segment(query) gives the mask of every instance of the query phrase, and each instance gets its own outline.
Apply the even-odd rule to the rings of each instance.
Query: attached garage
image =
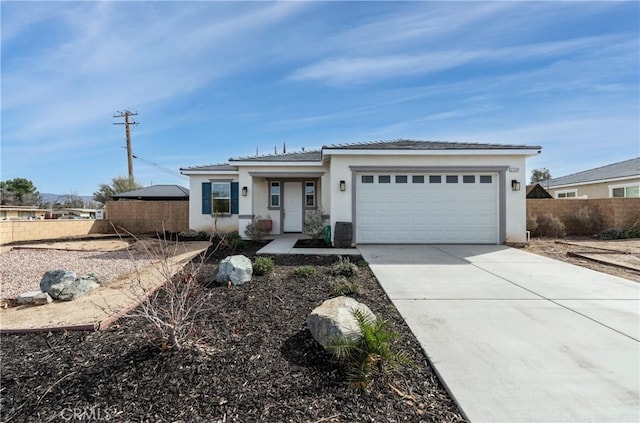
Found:
[[[404,172],[388,172],[363,171],[355,173],[355,231],[356,243],[394,243],[398,244],[427,243],[464,243],[497,244],[501,242],[501,216],[503,212],[500,201],[501,172],[495,171],[466,169],[462,170],[435,170]]]

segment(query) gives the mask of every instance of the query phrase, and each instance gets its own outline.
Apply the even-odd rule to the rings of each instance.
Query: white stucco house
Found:
[[[320,209],[333,230],[338,222],[349,222],[352,229],[352,239],[355,244],[378,243],[477,243],[488,244],[521,243],[526,242],[525,159],[540,153],[540,146],[397,140],[323,146],[320,150],[230,159],[229,163],[181,168],[181,172],[190,178],[189,223],[191,229],[207,231],[217,230],[223,232],[237,230],[242,236],[255,215],[272,219],[272,234],[302,233],[305,215],[310,210]]]

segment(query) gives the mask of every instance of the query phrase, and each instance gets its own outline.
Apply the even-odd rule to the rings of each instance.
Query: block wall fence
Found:
[[[582,235],[593,235],[591,234],[580,234],[578,230],[572,226],[571,222],[573,217],[579,209],[586,206],[591,207],[599,212],[602,218],[603,226],[602,230],[612,228],[626,229],[636,225],[640,225],[640,198],[608,198],[604,199],[526,199],[526,205],[527,213],[530,215],[539,216],[545,214],[552,214],[557,216],[565,223],[566,229],[568,234]]]

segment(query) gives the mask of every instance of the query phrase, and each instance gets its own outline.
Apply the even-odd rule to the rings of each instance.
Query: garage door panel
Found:
[[[491,183],[480,183],[479,173],[456,174],[458,183],[447,183],[446,173],[439,175],[442,183],[429,183],[430,179],[428,174],[422,175],[424,183],[413,183],[412,174],[398,179],[407,183],[396,183],[395,173],[382,179],[391,183],[379,183],[381,175],[373,174],[373,183],[362,184],[360,176],[356,180],[356,241],[362,243],[498,243],[498,174],[491,174]],[[463,184],[464,180],[475,182]]]

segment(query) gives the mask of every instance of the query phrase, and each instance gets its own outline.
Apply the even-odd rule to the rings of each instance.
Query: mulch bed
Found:
[[[294,256],[277,256],[274,274],[256,277],[250,282],[237,287],[212,286],[214,300],[204,319],[198,324],[196,345],[177,351],[163,351],[143,337],[146,321],[127,317],[106,331],[90,333],[77,332],[2,336],[1,385],[1,421],[49,421],[91,421],[249,422],[254,421],[277,422],[461,422],[463,418],[431,369],[419,345],[368,269],[363,267],[356,279],[365,288],[357,300],[364,302],[379,316],[389,320],[403,338],[397,347],[410,356],[417,367],[387,373],[377,377],[369,393],[360,393],[347,386],[344,371],[314,340],[304,324],[310,311],[323,301],[334,296],[329,287],[330,269],[336,257]],[[306,280],[293,275],[294,267],[305,264],[317,267],[317,275]],[[230,251],[219,251],[204,266],[203,284],[215,270],[218,258]],[[244,254],[251,256],[261,245],[250,244]]]
[[[331,244],[326,244],[323,239],[298,239],[293,248],[323,248],[332,249],[334,248]],[[351,248],[355,249],[356,248],[350,247]]]

